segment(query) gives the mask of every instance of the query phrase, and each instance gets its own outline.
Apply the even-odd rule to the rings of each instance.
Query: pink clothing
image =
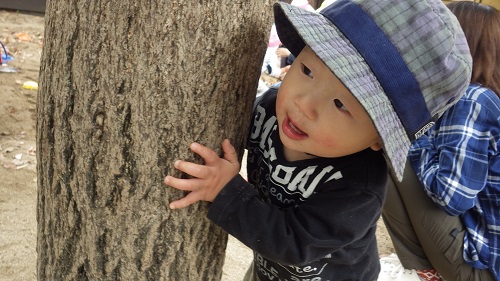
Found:
[[[309,4],[308,0],[294,0],[291,2],[291,6],[292,5],[299,7],[308,11],[312,11],[313,12],[315,11],[313,7]]]
[[[278,36],[275,24],[273,24],[271,28],[269,41],[268,46],[268,48],[276,48],[280,46],[281,44],[281,42]]]
[[[270,36],[268,44],[268,48],[276,48],[281,45],[281,42],[277,34],[276,28],[274,24],[273,24],[270,32]],[[308,0],[293,0],[290,4],[299,7],[308,11],[315,11],[313,7],[309,4]]]

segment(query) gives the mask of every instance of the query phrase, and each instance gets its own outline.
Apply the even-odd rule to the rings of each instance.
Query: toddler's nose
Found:
[[[317,111],[319,100],[316,96],[316,95],[312,93],[310,94],[306,94],[297,96],[294,100],[294,103],[302,114],[306,116],[307,118],[312,119],[316,119],[318,114]]]

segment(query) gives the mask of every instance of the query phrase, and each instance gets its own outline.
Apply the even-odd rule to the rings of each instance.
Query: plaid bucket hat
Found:
[[[280,40],[296,57],[307,44],[359,101],[373,121],[383,144],[384,152],[398,179],[402,179],[407,155],[411,142],[422,135],[430,128],[446,109],[453,105],[464,93],[469,83],[472,69],[472,61],[466,40],[457,20],[440,0],[338,0],[319,13],[311,12],[283,3],[274,4],[275,22]]]

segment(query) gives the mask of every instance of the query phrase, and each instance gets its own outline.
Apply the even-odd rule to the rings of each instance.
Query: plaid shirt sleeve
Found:
[[[490,90],[477,86],[469,88],[467,94],[454,106],[445,112],[432,129],[425,135],[415,141],[411,148],[409,156],[413,167],[424,186],[428,195],[450,215],[459,215],[476,206],[477,194],[484,189],[487,183],[491,156],[496,154],[496,143],[498,139],[498,132],[500,113],[498,99],[494,93],[486,98],[481,93]],[[491,151],[493,146],[495,151]]]

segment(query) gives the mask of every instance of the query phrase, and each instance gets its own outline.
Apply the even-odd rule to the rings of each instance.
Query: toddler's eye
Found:
[[[312,78],[314,78],[310,69],[303,64],[302,65],[302,72],[306,75]]]
[[[343,111],[349,112],[348,111],[348,110],[343,104],[340,100],[336,99],[334,99],[334,103],[337,108]]]

